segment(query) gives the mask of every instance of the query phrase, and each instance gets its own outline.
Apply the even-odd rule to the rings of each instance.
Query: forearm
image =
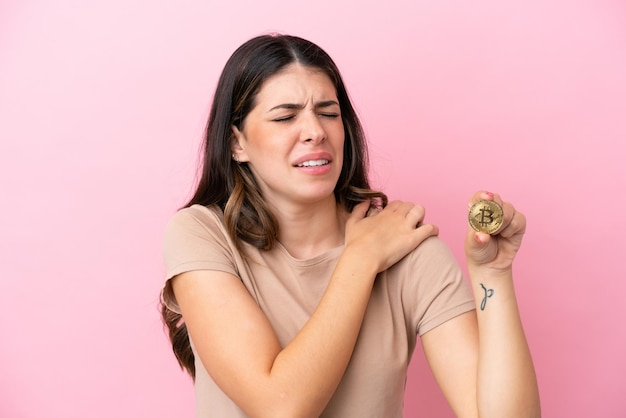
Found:
[[[302,412],[304,416],[318,416],[331,398],[343,375],[350,359],[358,336],[375,277],[375,268],[367,265],[362,258],[345,254],[340,259],[326,291],[314,313],[294,339],[277,356],[272,366],[269,378],[285,389],[280,395],[282,405],[293,414]]]
[[[484,269],[470,267],[469,271],[473,290],[476,301],[479,333],[479,350],[477,384],[477,401],[480,418],[498,417],[503,418],[540,417],[539,396],[534,368],[528,345],[524,333],[517,305],[511,272],[494,273]]]
[[[326,291],[313,314],[289,343],[282,347],[271,324],[240,280],[227,273],[199,270],[181,274],[173,280],[172,285],[192,340],[202,363],[217,385],[250,417],[315,417],[319,416],[339,384],[352,353],[362,322],[378,267],[363,258],[358,251],[344,251],[329,281]]]

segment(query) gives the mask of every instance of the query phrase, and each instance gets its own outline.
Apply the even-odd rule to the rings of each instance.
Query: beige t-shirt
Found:
[[[439,238],[431,237],[388,270],[380,274],[376,279],[360,333],[350,362],[340,384],[321,417],[402,418],[404,392],[407,368],[416,343],[416,335],[421,335],[448,320],[475,307],[471,292],[454,257],[446,245]],[[228,272],[239,277],[271,323],[282,346],[286,346],[300,330],[318,305],[343,248],[339,247],[311,259],[304,260],[293,258],[279,243],[272,251],[261,251],[247,244],[248,257],[244,259],[236,249],[225,228],[222,212],[218,209],[195,205],[177,212],[168,224],[164,238],[164,257],[167,280],[183,272],[202,269]],[[194,348],[196,373],[195,388],[197,417],[242,418],[247,417],[214,383],[203,366]],[[164,296],[167,306],[176,311],[178,307],[169,287],[165,287]]]

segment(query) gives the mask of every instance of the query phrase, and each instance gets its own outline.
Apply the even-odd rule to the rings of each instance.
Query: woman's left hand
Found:
[[[511,203],[503,201],[498,194],[481,191],[474,194],[470,200],[470,206],[481,200],[493,200],[501,206],[504,212],[502,224],[497,232],[492,235],[476,231],[468,225],[468,229],[465,241],[465,251],[468,269],[485,268],[492,270],[496,273],[510,273],[514,259],[521,245],[526,226],[526,217],[520,212],[516,211]]]

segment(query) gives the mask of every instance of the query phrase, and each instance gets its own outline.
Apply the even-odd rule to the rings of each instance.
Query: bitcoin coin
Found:
[[[482,200],[477,202],[470,207],[468,216],[468,220],[471,227],[478,232],[481,232],[489,234],[493,234],[497,232],[501,226],[503,221],[503,211],[500,205],[493,201]]]

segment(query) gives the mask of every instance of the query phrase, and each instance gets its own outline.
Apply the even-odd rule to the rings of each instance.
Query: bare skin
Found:
[[[336,203],[333,192],[342,165],[344,133],[334,85],[327,76],[317,71],[295,65],[267,80],[257,95],[256,105],[248,115],[242,129],[233,127],[232,152],[239,162],[249,165],[262,189],[263,195],[279,223],[279,241],[294,257],[307,258],[344,244],[344,248],[321,301],[309,320],[287,347],[281,347],[269,322],[238,278],[226,273],[210,271],[192,271],[174,277],[172,285],[190,334],[205,368],[220,388],[250,417],[316,417],[320,415],[339,383],[353,351],[376,275],[392,265],[438,231],[434,225],[423,224],[424,209],[408,202],[392,202],[376,216],[366,217],[369,201],[357,205],[350,214]]]
[[[240,128],[234,127],[231,148],[238,161],[249,165],[279,225],[279,241],[296,258],[310,258],[343,244],[344,248],[321,301],[309,320],[287,346],[281,347],[269,322],[240,280],[231,274],[203,270],[186,272],[172,279],[173,290],[202,363],[217,385],[250,417],[319,417],[342,378],[355,345],[377,273],[386,270],[428,238],[439,233],[436,226],[424,223],[424,208],[407,202],[395,201],[374,216],[366,216],[370,202],[359,203],[350,214],[336,203],[333,192],[343,161],[344,134],[334,85],[323,73],[294,64],[266,81],[257,95],[256,104]],[[467,263],[478,304],[485,295],[481,284],[495,292],[484,312],[464,314],[426,333],[422,339],[426,355],[443,392],[459,417],[539,417],[539,405],[532,363],[519,318],[513,290],[511,267],[525,228],[525,219],[509,205],[505,203],[505,222],[499,236],[478,236],[469,230],[466,240]],[[479,192],[471,200],[485,197]],[[485,195],[499,201],[499,196]]]
[[[466,260],[471,283],[477,305],[476,311],[462,315],[449,321],[422,336],[422,342],[429,364],[443,392],[458,417],[498,417],[503,418],[526,417],[533,418],[541,416],[538,388],[532,360],[521,323],[513,286],[512,263],[521,244],[526,225],[526,218],[508,202],[504,202],[497,194],[478,192],[470,199],[470,204],[480,200],[494,200],[504,207],[504,221],[499,233],[493,236],[476,232],[468,227],[465,243]]]
[[[310,319],[292,341],[282,350],[271,326],[239,279],[226,273],[203,271],[193,271],[179,275],[173,282],[174,290],[190,333],[204,366],[221,389],[230,397],[251,417],[315,417],[320,415],[340,381],[353,351],[376,274],[392,265],[428,237],[437,233],[437,227],[428,224],[415,228],[421,222],[424,212],[422,208],[406,202],[393,202],[376,216],[365,218],[368,202],[356,207],[345,223],[345,249],[339,260],[322,300]],[[381,252],[380,241],[388,242],[386,251]]]

